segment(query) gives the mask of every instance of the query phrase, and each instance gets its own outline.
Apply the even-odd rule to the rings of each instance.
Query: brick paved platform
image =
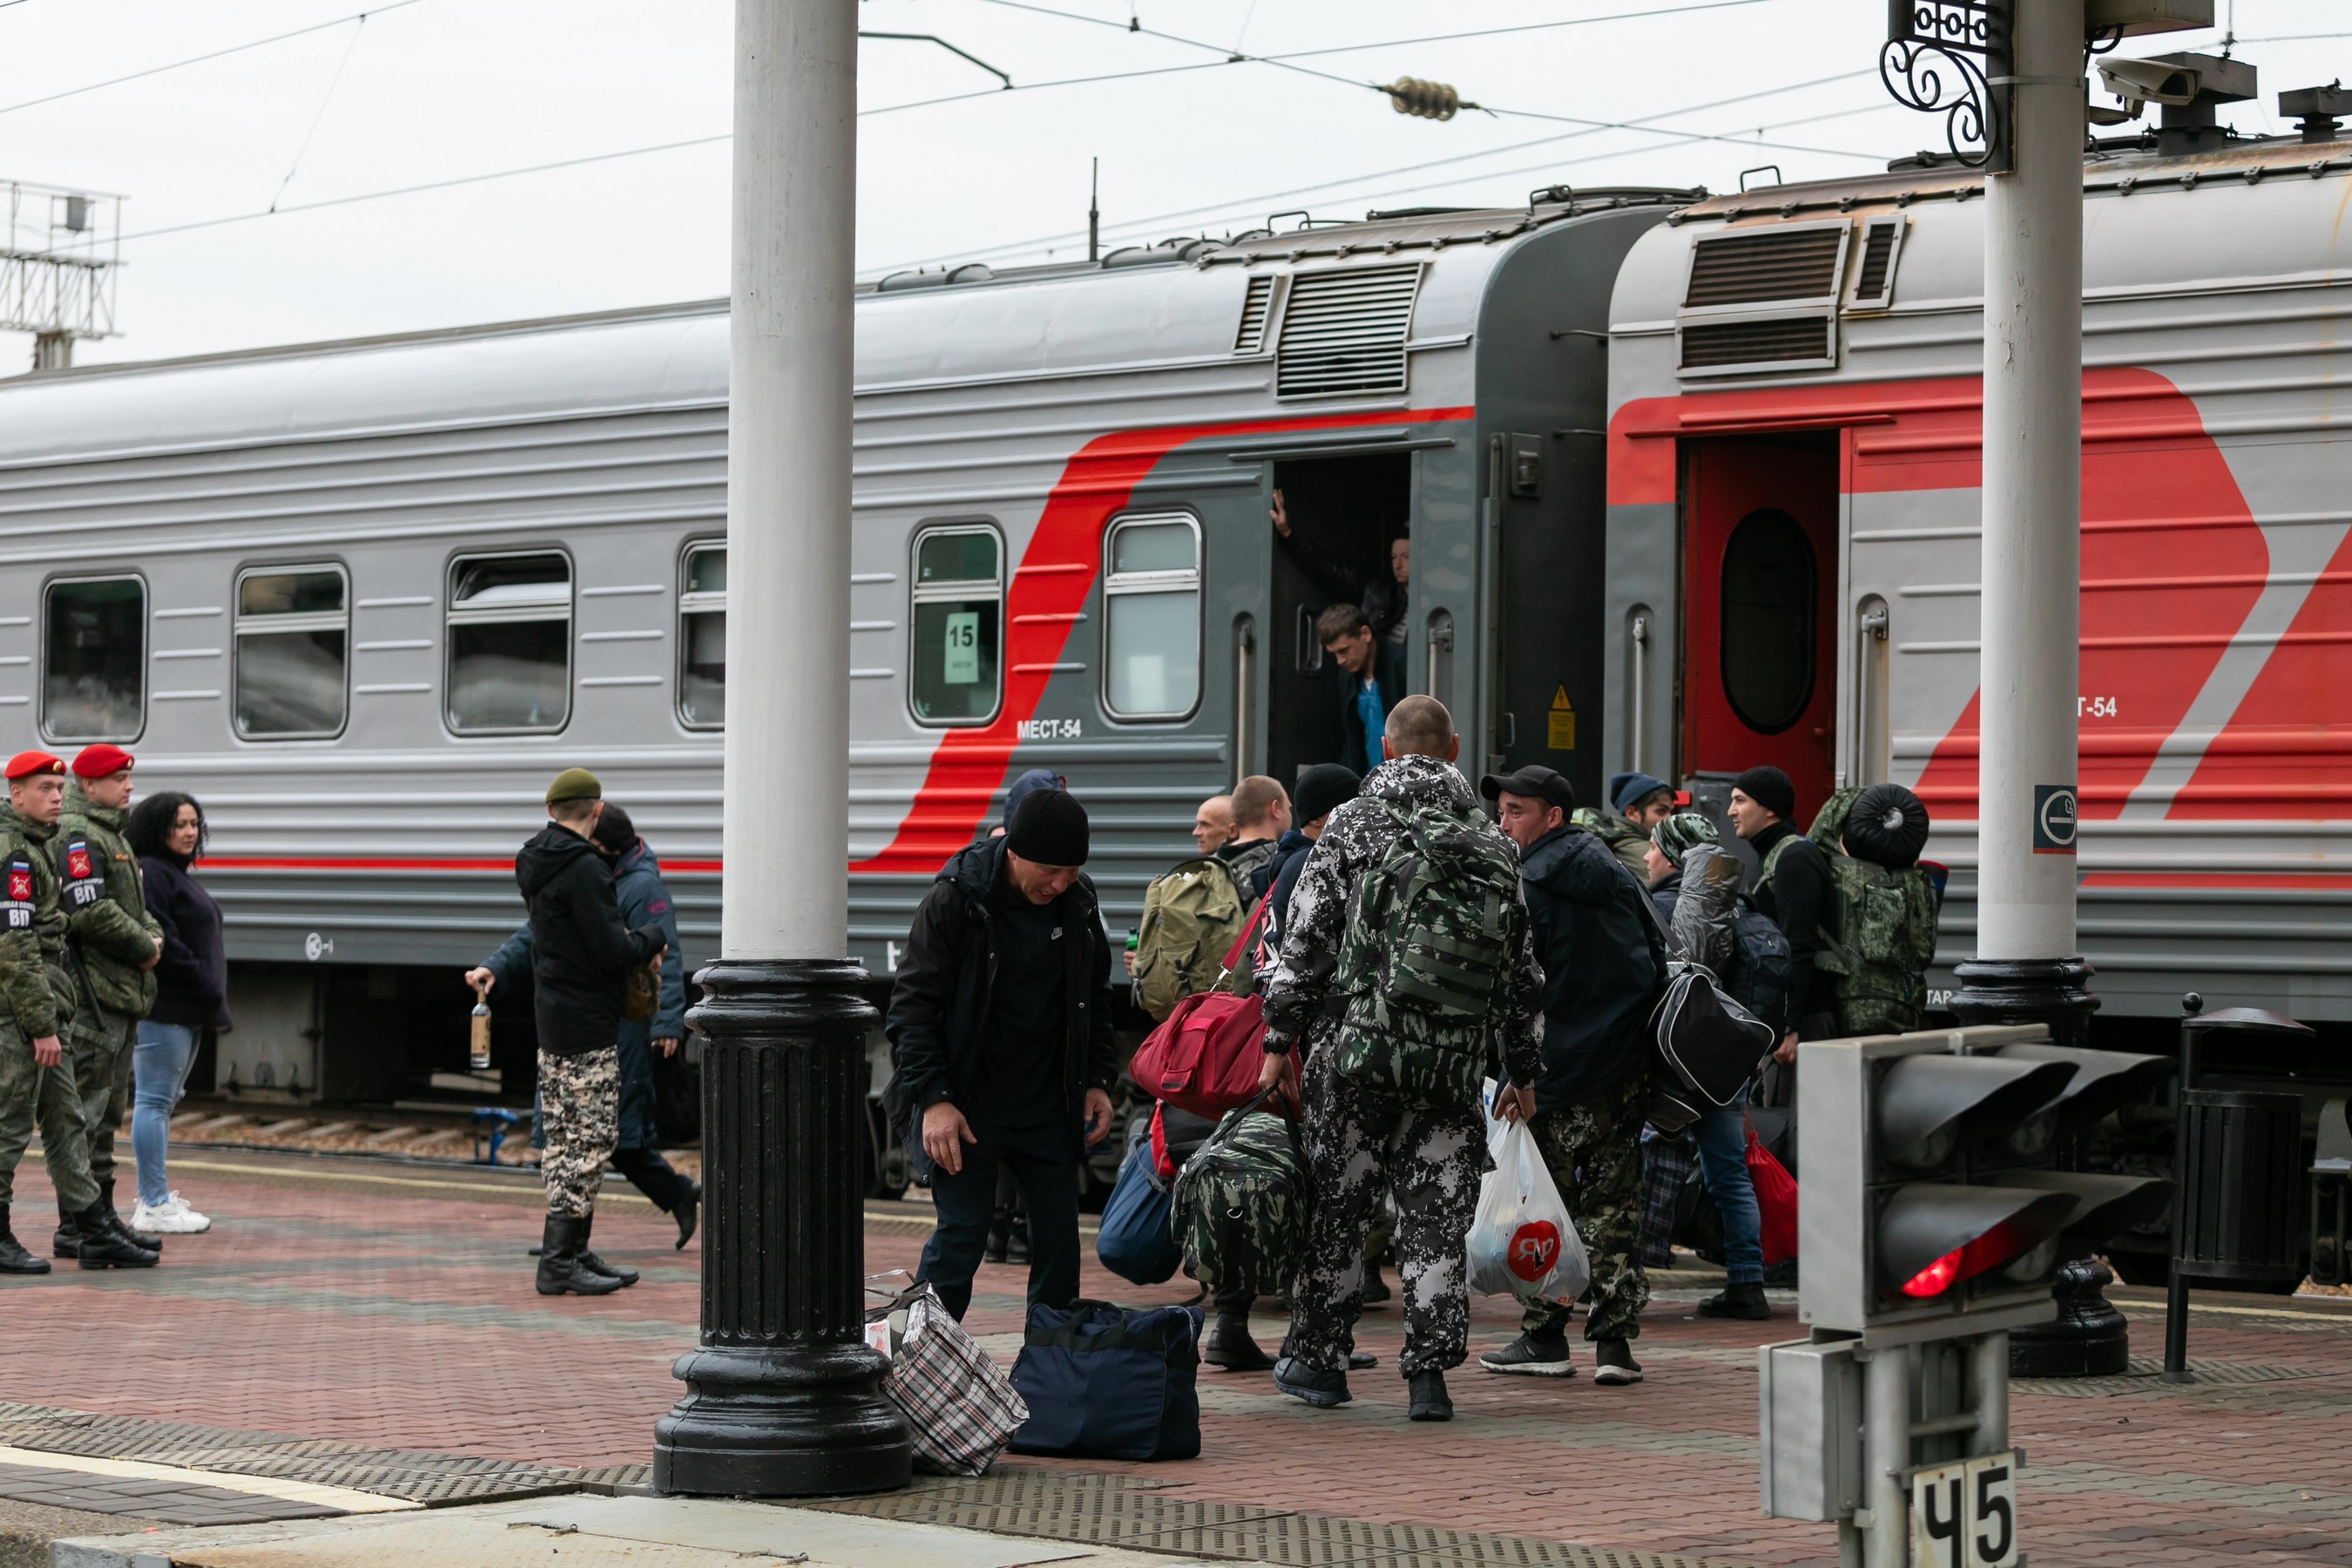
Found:
[[[598,1250],[646,1276],[639,1287],[595,1301],[537,1298],[525,1249],[537,1238],[535,1187],[522,1177],[241,1153],[175,1163],[175,1184],[218,1221],[211,1235],[171,1239],[155,1271],[58,1275],[0,1284],[0,1401],[362,1446],[620,1473],[649,1458],[652,1423],[677,1394],[668,1363],[693,1342],[695,1257],[671,1250],[669,1224],[640,1201],[608,1201],[598,1223]],[[1179,1465],[1043,1464],[1025,1473],[1125,1478],[1166,1505],[1468,1531],[1627,1553],[1773,1564],[1820,1562],[1831,1552],[1828,1529],[1756,1517],[1754,1344],[1799,1333],[1790,1310],[1768,1325],[1706,1323],[1689,1315],[1696,1290],[1665,1271],[1638,1348],[1650,1381],[1633,1388],[1456,1373],[1457,1423],[1409,1426],[1392,1363],[1402,1336],[1392,1310],[1369,1314],[1364,1341],[1384,1364],[1356,1380],[1356,1404],[1319,1413],[1275,1395],[1264,1378],[1202,1373],[1204,1458]],[[2025,1543],[2038,1566],[2352,1562],[2352,1301],[2212,1296],[2196,1315],[2193,1343],[2207,1380],[2178,1390],[2144,1376],[2018,1391],[2012,1429],[2028,1454],[2021,1510]],[[985,1270],[970,1324],[1002,1356],[1018,1344],[1020,1274]],[[928,1221],[909,1204],[869,1222],[868,1268],[912,1268]],[[2143,1355],[2160,1348],[2160,1304],[2148,1293],[2119,1292]],[[19,1235],[45,1237],[51,1209],[37,1171],[26,1170],[17,1207]],[[1181,1300],[1182,1289],[1136,1290],[1090,1268],[1088,1293],[1135,1302]],[[1515,1326],[1497,1302],[1480,1301],[1473,1317],[1475,1345],[1502,1343]]]

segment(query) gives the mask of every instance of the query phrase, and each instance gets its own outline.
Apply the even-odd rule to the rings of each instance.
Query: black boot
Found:
[[[587,1219],[550,1214],[545,1216],[541,1254],[534,1284],[539,1294],[599,1296],[612,1293],[623,1288],[621,1279],[584,1268],[581,1256],[585,1245],[588,1225]]]
[[[1005,1252],[1005,1262],[1024,1265],[1031,1260],[1031,1249],[1026,1212],[1016,1212],[1011,1217],[1010,1227]]]
[[[51,1272],[51,1264],[28,1253],[16,1238],[8,1223],[9,1205],[0,1204],[0,1274],[38,1275]]]
[[[1201,1359],[1209,1365],[1229,1371],[1255,1372],[1270,1370],[1275,1363],[1251,1337],[1245,1310],[1240,1316],[1219,1315],[1203,1344]]]
[[[1700,1302],[1696,1309],[1697,1315],[1705,1318],[1767,1321],[1773,1315],[1760,1281],[1728,1283],[1725,1290]]]
[[[1013,1216],[1010,1205],[999,1205],[993,1210],[991,1226],[983,1250],[983,1261],[1001,1264],[1008,1261]]]
[[[105,1222],[103,1209],[97,1201],[72,1217],[79,1235],[76,1256],[79,1267],[86,1269],[125,1268],[152,1268],[158,1261],[158,1253],[131,1241],[118,1238]]]
[[[637,1283],[641,1275],[636,1271],[616,1268],[603,1259],[588,1247],[593,1230],[593,1214],[583,1221],[580,1240],[579,1260],[582,1266],[592,1272],[615,1279],[625,1287]]]
[[[671,1215],[677,1226],[679,1234],[674,1248],[681,1251],[690,1243],[697,1230],[702,1187],[700,1182],[688,1182],[685,1194],[672,1208]]]
[[[159,1254],[163,1248],[162,1237],[143,1235],[132,1231],[122,1219],[114,1202],[115,1178],[109,1177],[100,1183],[101,1206],[105,1212],[110,1227],[118,1238]]]
[[[58,1225],[52,1238],[52,1257],[60,1259],[74,1259],[79,1257],[79,1232],[77,1219],[60,1205]]]

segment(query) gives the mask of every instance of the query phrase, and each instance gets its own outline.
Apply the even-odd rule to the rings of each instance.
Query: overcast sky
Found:
[[[1228,233],[1289,208],[1339,217],[1389,205],[1517,203],[1548,184],[1738,186],[1742,169],[1771,163],[1791,180],[1868,170],[1887,156],[1941,142],[1937,123],[1891,104],[1874,72],[1885,0],[864,0],[867,30],[934,34],[1010,76],[1015,89],[932,43],[867,40],[861,65],[859,265],[867,271],[960,258],[1041,259],[1083,247],[1089,160],[1098,157],[1107,239]],[[79,346],[79,362],[142,358],[709,297],[727,288],[728,151],[724,140],[544,173],[304,211],[305,204],[726,133],[730,123],[730,0],[386,0],[363,22],[345,21],[364,0],[16,0],[0,4],[0,177],[121,193],[126,235],[280,208],[277,216],[133,238],[124,245],[117,339]],[[2260,67],[2263,98],[2224,113],[2244,130],[2274,131],[2276,92],[2352,75],[2352,7],[2343,0],[2236,0],[2237,56]],[[1364,84],[1409,75],[1447,82],[1490,109],[1441,123],[1400,115]],[[318,31],[95,90],[72,90],[324,22]],[[2219,30],[2128,44],[2125,53],[2219,48]],[[30,339],[0,334],[0,374],[14,374]],[[1517,32],[1393,43],[1500,27]]]

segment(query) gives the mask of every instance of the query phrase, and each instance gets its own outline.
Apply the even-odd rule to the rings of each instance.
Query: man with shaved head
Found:
[[[1363,1247],[1374,1206],[1383,1193],[1393,1197],[1406,1339],[1400,1361],[1412,1420],[1452,1419],[1444,1373],[1465,1359],[1468,1319],[1465,1237],[1472,1224],[1486,1155],[1479,1098],[1490,1032],[1498,1042],[1508,1081],[1497,1109],[1514,1120],[1531,1115],[1539,1060],[1541,985],[1513,847],[1483,815],[1469,784],[1453,764],[1460,747],[1449,712],[1433,698],[1414,694],[1388,709],[1381,744],[1385,761],[1363,780],[1360,795],[1332,808],[1294,890],[1280,954],[1266,987],[1265,1086],[1286,1082],[1290,1048],[1304,1048],[1303,1139],[1315,1199],[1305,1257],[1294,1285],[1292,1333],[1273,1374],[1277,1389],[1318,1408],[1348,1402],[1347,1368],[1364,1285]]]

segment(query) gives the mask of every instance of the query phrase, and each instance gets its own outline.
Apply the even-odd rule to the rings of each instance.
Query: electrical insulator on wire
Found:
[[[1450,85],[1405,76],[1382,89],[1391,98],[1392,106],[1398,112],[1443,121],[1451,120],[1463,107],[1476,107],[1463,103],[1455,88]]]

